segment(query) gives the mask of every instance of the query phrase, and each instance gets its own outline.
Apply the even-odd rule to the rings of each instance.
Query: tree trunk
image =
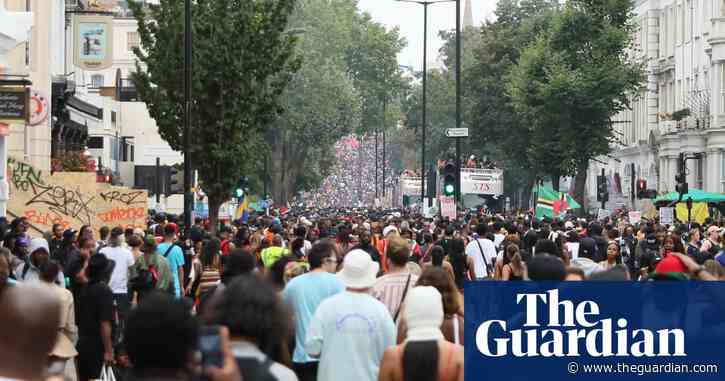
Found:
[[[272,195],[272,198],[276,201],[280,200],[282,196],[282,175],[284,163],[281,154],[283,149],[282,144],[283,144],[281,135],[275,136],[273,141],[270,145],[270,154],[269,173],[270,179],[268,192]]]
[[[588,162],[584,162],[577,165],[577,173],[575,177],[574,199],[581,204],[582,207],[579,212],[583,215],[588,205],[588,201],[586,198],[586,185],[588,166]]]
[[[527,209],[530,207],[530,203],[534,186],[536,185],[534,179],[529,179],[525,184],[519,202],[519,208],[523,209]],[[536,201],[534,199],[534,207]]]
[[[213,237],[217,233],[218,229],[219,212],[221,204],[223,203],[223,199],[215,195],[208,194],[209,220],[210,221],[209,226],[210,233]]]

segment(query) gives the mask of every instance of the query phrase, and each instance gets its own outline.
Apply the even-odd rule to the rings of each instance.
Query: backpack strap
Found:
[[[164,258],[168,258],[167,257],[172,249],[173,249],[175,245],[173,243],[171,244],[170,245],[166,251],[163,255]]]
[[[394,323],[397,319],[401,310],[403,302],[404,302],[408,291],[412,275],[412,274],[409,273],[405,286],[405,288],[398,307],[394,315],[393,319]]]
[[[26,259],[25,264],[24,262],[23,270],[21,275],[21,279],[24,280],[25,280],[26,275],[28,272],[30,268],[30,261]]]

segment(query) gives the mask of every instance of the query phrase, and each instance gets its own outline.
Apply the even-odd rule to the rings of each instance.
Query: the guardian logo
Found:
[[[508,330],[506,320],[489,320],[482,323],[476,331],[475,340],[479,352],[488,357],[501,357],[511,355],[518,357],[579,357],[582,350],[587,355],[594,357],[628,356],[639,357],[672,356],[686,356],[684,331],[680,329],[663,329],[655,331],[644,329],[628,330],[628,320],[622,318],[616,319],[616,328],[612,318],[598,319],[600,312],[598,304],[593,301],[584,301],[575,305],[569,300],[559,301],[559,290],[551,290],[546,293],[516,294],[516,304],[524,303],[525,309],[525,329]],[[548,320],[544,325],[537,312],[538,303],[548,307]]]

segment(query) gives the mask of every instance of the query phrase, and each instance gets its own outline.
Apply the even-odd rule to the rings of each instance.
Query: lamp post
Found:
[[[421,183],[421,210],[423,210],[423,204],[425,197],[425,161],[426,139],[427,113],[427,30],[428,6],[432,4],[447,2],[458,2],[461,0],[431,0],[427,1],[421,0],[395,0],[401,2],[412,3],[422,5],[424,9],[424,37],[423,60],[423,88],[422,123],[421,146],[421,169],[420,173]],[[458,5],[456,9],[460,9]]]
[[[185,0],[185,19],[184,42],[184,127],[183,131],[184,157],[184,176],[183,180],[184,198],[184,227],[188,233],[192,223],[191,215],[193,204],[191,159],[190,155],[191,137],[191,97],[192,67],[192,47],[191,0]]]

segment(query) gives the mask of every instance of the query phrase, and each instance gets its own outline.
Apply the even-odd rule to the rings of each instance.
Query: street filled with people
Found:
[[[23,318],[3,327],[36,344],[14,368],[23,368],[41,378],[70,380],[113,379],[118,380],[195,379],[202,376],[212,380],[408,380],[463,380],[464,292],[466,282],[490,280],[503,281],[652,281],[725,280],[725,256],[722,252],[723,229],[719,223],[662,225],[656,220],[630,223],[625,215],[594,221],[574,217],[540,220],[528,213],[502,215],[471,211],[457,219],[427,218],[405,210],[321,209],[300,206],[281,216],[274,212],[251,215],[247,224],[234,222],[214,228],[199,218],[186,230],[175,215],[155,214],[150,218],[147,229],[114,227],[66,229],[56,226],[44,234],[35,234],[24,217],[0,224],[4,239],[0,257],[0,287],[4,305],[19,308],[5,317],[22,316],[23,303],[13,303],[13,298],[53,301],[45,323]],[[36,327],[53,323],[50,331]]]

